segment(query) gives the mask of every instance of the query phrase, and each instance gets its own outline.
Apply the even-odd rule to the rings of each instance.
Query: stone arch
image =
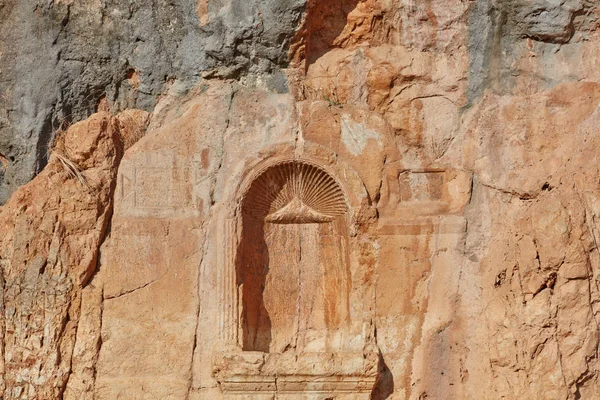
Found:
[[[337,394],[353,392],[359,398],[368,398],[376,379],[379,359],[373,340],[374,334],[370,315],[372,294],[362,286],[353,287],[352,279],[362,279],[362,266],[375,262],[363,253],[363,212],[372,206],[365,187],[357,172],[338,159],[336,154],[321,146],[303,142],[299,145],[287,143],[267,148],[256,157],[240,166],[235,173],[239,180],[232,179],[220,214],[225,228],[218,233],[224,240],[217,270],[220,312],[219,329],[222,345],[217,348],[213,357],[213,372],[226,398],[230,396],[286,393],[304,396],[327,393]]]
[[[271,146],[265,149],[256,157],[238,165],[238,184],[230,186],[232,190],[225,195],[229,208],[236,212],[240,211],[239,207],[250,186],[260,174],[274,165],[290,162],[309,164],[326,172],[336,181],[345,195],[350,211],[357,210],[363,206],[371,206],[371,201],[366,188],[358,173],[348,164],[340,160],[338,155],[330,149],[321,145],[314,143],[305,142],[300,149],[289,143],[285,143]]]
[[[244,197],[242,211],[255,217],[269,222],[286,224],[297,223],[321,223],[333,221],[336,217],[344,214],[348,208],[344,193],[339,183],[324,169],[312,163],[300,160],[287,160],[270,166],[261,172],[253,181]]]
[[[236,285],[240,290],[240,331],[242,349],[248,351],[281,352],[290,347],[319,349],[331,346],[329,336],[343,329],[344,324],[349,322],[349,309],[348,234],[348,222],[345,217],[348,207],[345,195],[336,179],[320,166],[302,160],[284,160],[270,165],[257,174],[243,197],[241,207],[241,232],[235,260]]]
[[[272,146],[263,150],[254,158],[241,164],[237,169],[238,185],[233,181],[225,195],[223,220],[224,228],[221,232],[221,253],[217,270],[220,308],[219,317],[219,330],[222,343],[244,348],[244,314],[240,310],[243,294],[239,289],[238,284],[242,278],[239,274],[239,264],[245,262],[239,258],[249,244],[244,242],[244,224],[248,233],[248,226],[256,226],[255,237],[262,237],[265,233],[256,223],[256,215],[251,219],[244,209],[247,200],[253,198],[253,191],[260,191],[260,186],[255,183],[267,178],[276,171],[283,172],[273,184],[280,185],[288,179],[295,179],[300,172],[309,172],[308,178],[322,178],[326,183],[325,187],[336,189],[329,193],[333,197],[332,201],[339,207],[333,210],[309,202],[309,207],[317,212],[308,218],[322,225],[319,229],[324,230],[336,225],[336,232],[345,231],[344,236],[348,237],[355,228],[355,224],[364,208],[371,205],[365,185],[355,170],[339,160],[337,154],[323,146],[311,143],[303,143],[300,149],[293,144],[285,143]],[[291,204],[287,210],[278,209],[279,215],[268,211],[263,202],[262,211],[255,211],[258,217],[280,219],[278,225],[300,222],[289,220],[290,214],[301,210],[293,208],[299,204]],[[255,247],[264,247],[264,243],[254,243]],[[268,347],[264,345],[256,347],[264,350]],[[265,260],[268,255],[263,253],[262,256]],[[324,219],[320,223],[314,219]],[[279,198],[272,201],[280,201],[283,199]]]

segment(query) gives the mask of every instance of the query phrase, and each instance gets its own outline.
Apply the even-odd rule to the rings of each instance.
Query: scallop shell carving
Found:
[[[323,169],[311,164],[293,161],[278,164],[269,168],[260,174],[252,184],[246,195],[243,208],[243,212],[268,222],[284,224],[320,223],[333,221],[335,217],[342,215],[347,211],[347,206],[343,192],[339,184]]]

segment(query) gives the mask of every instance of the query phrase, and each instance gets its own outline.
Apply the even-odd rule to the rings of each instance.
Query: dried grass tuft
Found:
[[[77,179],[84,187],[89,187],[87,180],[78,166],[64,155],[56,150],[52,153],[57,157],[63,167],[70,177]]]

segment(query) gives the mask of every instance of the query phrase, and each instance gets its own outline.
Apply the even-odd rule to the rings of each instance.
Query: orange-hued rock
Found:
[[[97,113],[87,120],[76,124],[58,135],[47,166],[32,182],[20,188],[0,210],[0,260],[3,272],[3,359],[2,363],[4,399],[34,398],[57,398],[62,396],[68,380],[73,378],[73,366],[80,361],[76,346],[88,333],[79,330],[78,323],[89,319],[101,310],[101,304],[91,307],[85,295],[94,286],[89,283],[97,268],[99,249],[107,230],[112,212],[112,201],[117,167],[123,152],[121,132],[131,130],[129,122],[120,123],[118,119],[107,113]]]
[[[171,80],[151,115],[141,110],[96,114],[59,136],[47,168],[0,209],[0,260],[3,272],[2,364],[4,398],[43,399],[406,400],[437,399],[600,399],[600,74],[595,66],[600,60],[600,8],[587,3],[462,1],[310,0],[298,19],[298,29],[290,46],[285,85],[274,85],[281,71],[232,74],[236,79],[221,79],[209,70],[194,86]],[[192,4],[205,33],[214,28],[211,21],[229,13],[243,15],[242,3],[201,1]]]

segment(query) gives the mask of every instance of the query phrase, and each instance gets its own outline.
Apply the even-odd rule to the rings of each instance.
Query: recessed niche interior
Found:
[[[430,172],[404,172],[399,175],[399,179],[400,202],[441,201],[444,193],[445,175],[445,171],[432,171]]]
[[[243,199],[241,208],[242,230],[236,257],[236,280],[239,294],[240,336],[242,350],[272,353],[282,353],[289,350],[310,352],[340,351],[344,340],[345,327],[349,325],[349,303],[350,281],[348,245],[347,203],[341,186],[325,169],[309,163],[294,161],[286,161],[269,167],[261,172],[251,184]]]

